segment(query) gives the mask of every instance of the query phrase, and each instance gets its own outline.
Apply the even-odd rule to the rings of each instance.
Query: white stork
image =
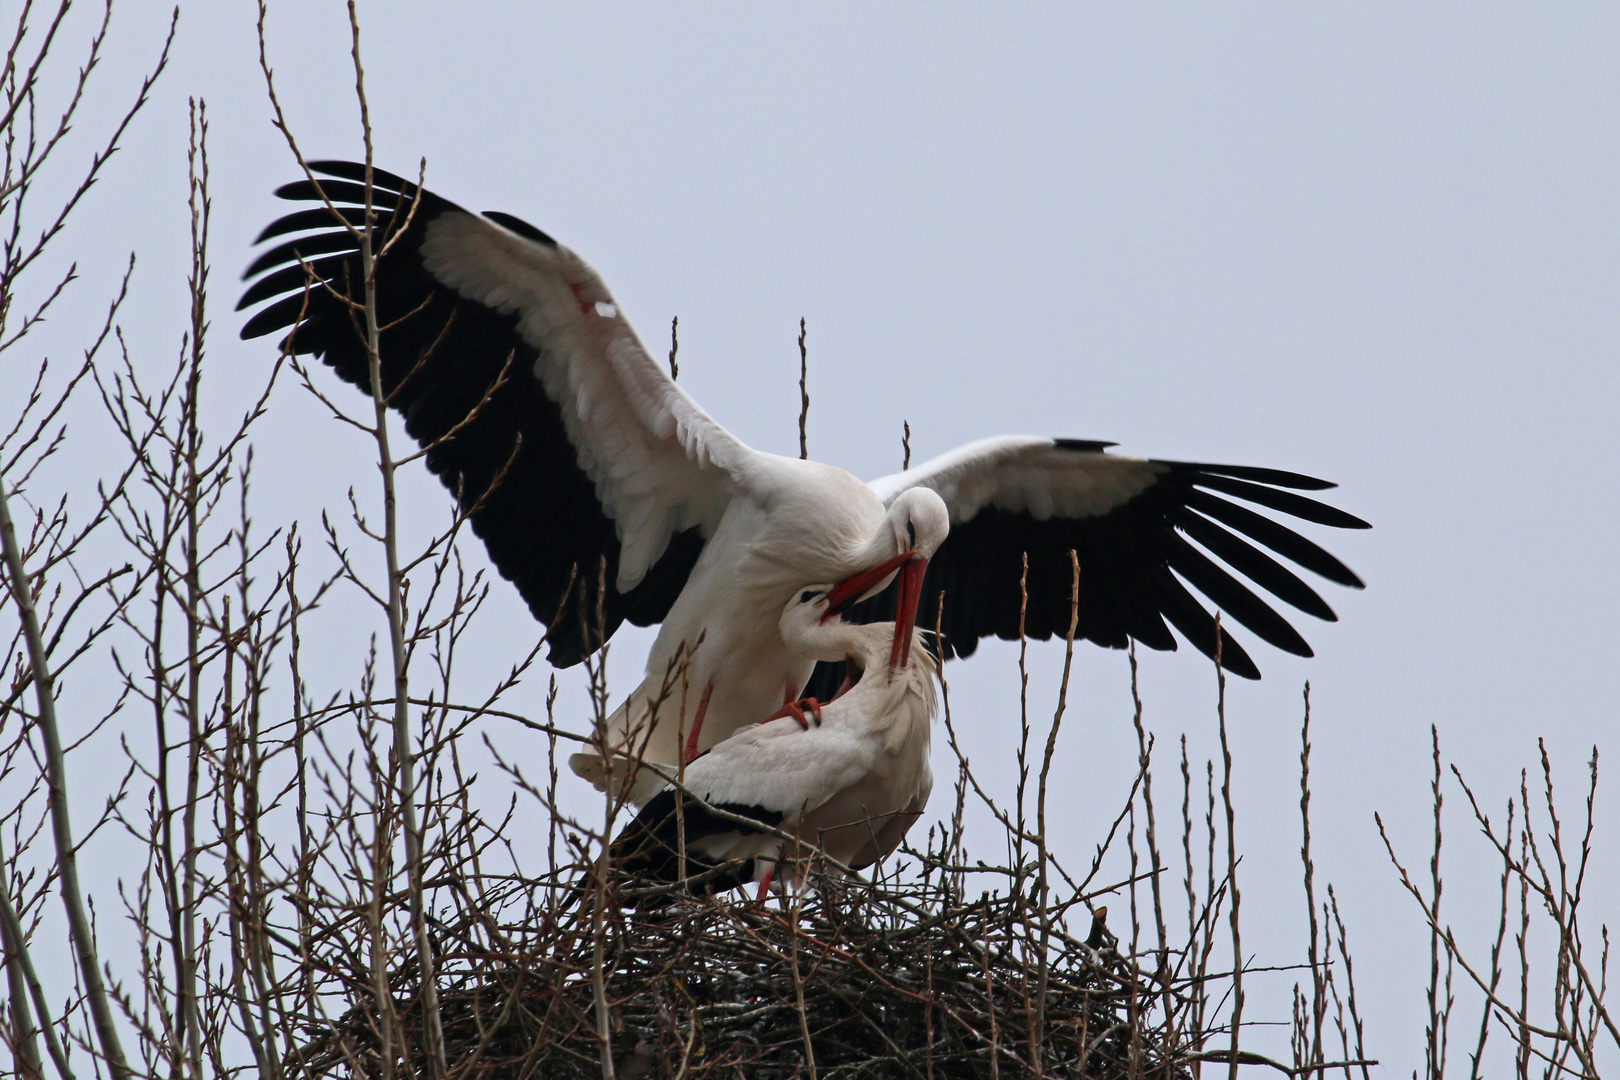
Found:
[[[894,628],[890,623],[859,625],[841,621],[827,585],[813,585],[791,600],[780,618],[780,634],[791,648],[820,660],[847,664],[851,687],[831,702],[808,711],[807,718],[785,717],[741,729],[685,766],[684,786],[707,806],[687,802],[682,809],[689,875],[734,862],[711,883],[720,890],[758,880],[762,899],[777,865],[783,863],[787,882],[800,877],[791,867],[801,852],[783,850],[787,842],[737,821],[742,817],[802,839],[851,869],[861,870],[893,851],[924,809],[934,783],[929,761],[931,723],[937,711],[935,688],[936,662],[918,640],[898,666],[891,666]],[[613,842],[614,857],[624,868],[656,880],[677,881],[681,825],[677,824],[676,788],[665,785]]]
[[[1320,490],[1333,484],[1278,470],[1159,461],[1106,453],[1110,443],[1029,437],[988,439],[869,485],[838,468],[758,452],[731,436],[688,397],[644,347],[602,279],[578,255],[531,225],[502,212],[471,213],[396,176],[373,169],[369,196],[375,214],[376,292],[384,391],[426,453],[427,465],[457,497],[498,570],[513,582],[548,632],[551,663],[568,667],[594,652],[624,622],[662,625],[642,683],[611,719],[609,740],[650,762],[671,766],[801,695],[811,667],[779,638],[777,612],[806,581],[840,582],[839,604],[875,590],[899,570],[900,586],[851,612],[852,621],[894,618],[896,657],[921,599],[927,623],[939,622],[943,656],[969,655],[980,637],[1018,635],[1023,557],[1028,554],[1026,635],[1041,640],[1068,629],[1072,548],[1081,564],[1078,636],[1118,648],[1133,638],[1154,649],[1175,649],[1171,625],[1207,656],[1216,654],[1216,623],[1187,584],[1267,642],[1301,656],[1312,650],[1289,623],[1212,556],[1283,601],[1324,620],[1336,616],[1313,589],[1263,548],[1346,587],[1362,586],[1355,574],[1316,544],[1244,503],[1332,527],[1366,528],[1362,520],[1289,489]],[[277,195],[311,205],[273,222],[258,239],[290,237],[254,261],[239,309],[268,301],[242,328],[244,339],[291,329],[285,344],[294,354],[315,354],[347,381],[368,390],[367,355],[352,302],[362,294],[356,226],[365,222],[367,170],[351,162],[315,162],[324,180],[289,183]],[[1234,674],[1258,678],[1252,658],[1223,630],[1219,656]],[[576,757],[575,770],[604,782],[600,760]],[[844,677],[830,664],[815,683],[824,696]],[[657,789],[656,777],[642,776],[630,796],[641,803]]]

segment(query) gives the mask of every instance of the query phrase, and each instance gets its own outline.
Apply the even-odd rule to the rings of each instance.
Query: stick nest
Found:
[[[503,926],[485,912],[466,910],[452,923],[435,924],[440,1009],[449,1075],[511,1079],[604,1077],[594,972],[598,947],[617,1080],[647,1077],[850,1078],[1063,1076],[1186,1076],[1174,1031],[1153,1018],[1178,1012],[1154,977],[1121,955],[1099,918],[1085,942],[1067,935],[1051,915],[1043,921],[1033,900],[1017,891],[963,902],[959,891],[926,876],[911,883],[822,880],[797,899],[745,904],[738,895],[694,898],[614,880],[600,921],[588,893],[569,902],[570,890],[553,884],[527,894],[523,921]],[[314,1030],[298,1056],[313,1075],[383,1076],[376,996],[357,978],[347,1011],[335,1023]],[[407,1047],[393,1067],[427,1075],[415,964],[392,972],[391,1045]]]

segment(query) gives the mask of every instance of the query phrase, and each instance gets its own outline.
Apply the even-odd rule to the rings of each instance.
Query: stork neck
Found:
[[[791,650],[821,661],[836,662],[860,649],[860,631],[867,629],[835,619],[825,622],[782,624],[783,640]]]
[[[892,730],[898,732],[920,725],[925,735],[937,707],[934,686],[935,663],[920,645],[914,645],[910,663],[905,667],[893,670],[889,667],[892,625],[886,623],[856,628],[861,631],[877,631],[864,637],[860,648],[849,653],[847,658],[862,665],[862,675],[841,701],[847,701],[846,714],[856,723],[878,731]]]
[[[856,564],[863,567],[871,567],[891,559],[900,553],[894,530],[885,522],[884,527],[879,528],[862,547]]]
[[[853,661],[861,667],[862,675],[851,693],[860,692],[877,696],[901,693],[913,677],[910,667],[891,671],[890,664],[893,624],[886,622],[861,626],[843,625],[846,661]]]

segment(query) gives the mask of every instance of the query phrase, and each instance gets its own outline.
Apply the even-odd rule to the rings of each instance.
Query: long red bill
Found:
[[[914,554],[908,551],[895,556],[866,570],[857,573],[836,584],[827,594],[828,608],[824,620],[839,612],[841,608],[849,603],[859,599],[882,583],[897,569],[913,558]]]
[[[894,637],[891,648],[890,672],[906,667],[909,662],[913,632],[921,595],[921,586],[927,566],[927,559],[914,555],[900,568]]]

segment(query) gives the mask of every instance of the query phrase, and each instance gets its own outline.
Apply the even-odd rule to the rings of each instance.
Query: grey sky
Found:
[[[708,5],[696,14],[663,6],[392,2],[361,4],[379,166],[410,174],[425,155],[430,187],[470,208],[508,210],[553,234],[592,261],[656,354],[681,317],[681,382],[715,418],[756,447],[794,452],[798,318],[809,319],[812,454],[870,477],[898,467],[903,418],[920,459],[980,436],[1015,432],[1116,440],[1133,454],[1290,468],[1341,482],[1332,499],[1376,529],[1320,538],[1369,582],[1364,595],[1324,587],[1341,623],[1301,626],[1319,657],[1301,662],[1257,645],[1262,684],[1229,684],[1245,894],[1259,963],[1292,962],[1303,948],[1296,871],[1300,683],[1314,684],[1317,871],[1341,889],[1375,1054],[1401,1072],[1418,1060],[1428,939],[1389,869],[1370,818],[1380,809],[1415,863],[1425,859],[1429,727],[1493,806],[1503,802],[1544,735],[1571,795],[1586,755],[1612,728],[1620,662],[1616,558],[1620,311],[1620,14],[1611,4],[982,5]],[[165,360],[183,327],[185,96],[206,96],[214,126],[214,370],[258,371],[272,350],[236,342],[235,279],[293,166],[270,121],[253,54],[251,6],[214,2],[184,12],[176,63],[65,247],[92,265],[75,311],[91,313],[125,251],[142,255],[130,339]],[[1122,800],[1135,761],[1125,657],[1085,647],[1060,758],[1067,851],[1081,858]],[[315,157],[358,153],[345,28],[336,2],[274,4],[271,57],[304,148]],[[258,442],[262,517],[308,516],[370,478],[364,448],[288,384]],[[977,765],[1005,783],[1016,707],[1015,649],[991,646],[951,670],[954,711]],[[1198,761],[1214,753],[1213,673],[1186,649],[1144,656],[1142,689],[1163,756],[1185,730]],[[1481,927],[1465,891],[1495,888],[1460,817],[1453,817],[1451,895],[1464,926]],[[154,13],[127,7],[109,81],[126,80],[161,31]],[[1601,902],[1615,914],[1615,800],[1601,793]],[[1036,647],[1032,699],[1044,727],[1061,648]],[[504,591],[495,617],[516,653],[536,630]],[[444,511],[437,485],[420,476],[407,493],[421,522]],[[1277,976],[1260,1009],[1285,1020],[1288,976]],[[638,667],[646,636],[616,646],[620,669]]]

